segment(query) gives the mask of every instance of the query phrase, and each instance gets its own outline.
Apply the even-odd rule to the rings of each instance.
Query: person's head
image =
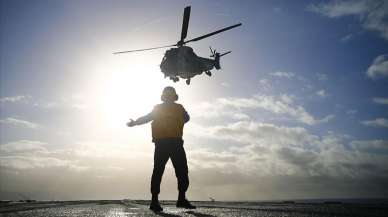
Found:
[[[176,92],[174,88],[170,86],[168,86],[164,88],[161,96],[161,100],[166,103],[169,103],[174,102],[178,100],[178,94],[177,96]]]

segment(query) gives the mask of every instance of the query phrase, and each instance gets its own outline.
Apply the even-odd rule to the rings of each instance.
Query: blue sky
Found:
[[[388,159],[388,42],[387,3],[383,1],[352,0],[348,1],[114,1],[1,1],[0,66],[0,137],[1,187],[2,195],[15,198],[20,193],[40,199],[121,198],[148,198],[149,177],[151,172],[153,148],[148,125],[132,129],[125,128],[125,122],[148,112],[158,103],[162,88],[167,85],[176,86],[181,102],[191,115],[193,120],[185,127],[185,141],[189,159],[191,186],[189,194],[193,199],[206,199],[210,196],[223,200],[349,197],[386,197],[388,192],[383,187],[388,180],[386,166]],[[111,55],[115,51],[144,48],[176,43],[180,34],[183,10],[186,5],[192,5],[188,39],[240,22],[244,24],[240,27],[190,45],[199,56],[210,56],[209,45],[220,51],[232,50],[232,54],[221,58],[222,70],[213,72],[212,78],[203,75],[194,78],[190,87],[183,83],[174,84],[163,78],[159,65],[165,50],[119,55]],[[176,193],[172,168],[168,168],[163,183],[161,198],[174,198]]]

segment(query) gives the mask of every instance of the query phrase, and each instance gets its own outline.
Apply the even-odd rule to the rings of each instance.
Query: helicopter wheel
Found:
[[[209,71],[207,71],[204,73],[210,77],[212,76],[212,73]]]
[[[177,77],[170,77],[170,78],[174,83],[179,81],[179,78]]]
[[[187,85],[190,85],[190,79],[187,79],[186,82]]]

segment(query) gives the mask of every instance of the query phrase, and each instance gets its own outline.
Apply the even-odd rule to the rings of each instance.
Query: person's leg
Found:
[[[188,188],[189,184],[188,170],[186,154],[183,146],[183,142],[176,144],[174,151],[173,150],[171,154],[171,158],[173,165],[175,169],[176,176],[178,180],[178,188],[179,192],[178,199],[176,205],[178,207],[189,209],[195,209],[196,207],[191,204],[186,198],[185,194]]]
[[[160,192],[160,186],[165,167],[166,164],[169,158],[169,154],[168,149],[161,144],[156,142],[155,145],[154,160],[154,164],[152,176],[151,181],[151,185],[152,201],[154,202],[158,202],[158,195]]]
[[[171,154],[171,160],[174,167],[178,183],[178,189],[179,193],[178,200],[182,200],[185,199],[185,192],[187,191],[189,184],[188,170],[186,154],[183,146],[183,142],[176,143],[178,144],[175,144],[174,143],[175,147]]]

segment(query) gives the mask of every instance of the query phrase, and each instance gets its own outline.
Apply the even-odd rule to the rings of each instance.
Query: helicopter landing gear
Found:
[[[187,86],[188,85],[190,85],[190,81],[192,80],[188,79],[186,81]]]
[[[179,78],[177,77],[170,77],[170,81],[171,79],[174,83],[179,81]]]
[[[207,71],[204,73],[210,77],[212,76],[212,73],[209,71]]]

